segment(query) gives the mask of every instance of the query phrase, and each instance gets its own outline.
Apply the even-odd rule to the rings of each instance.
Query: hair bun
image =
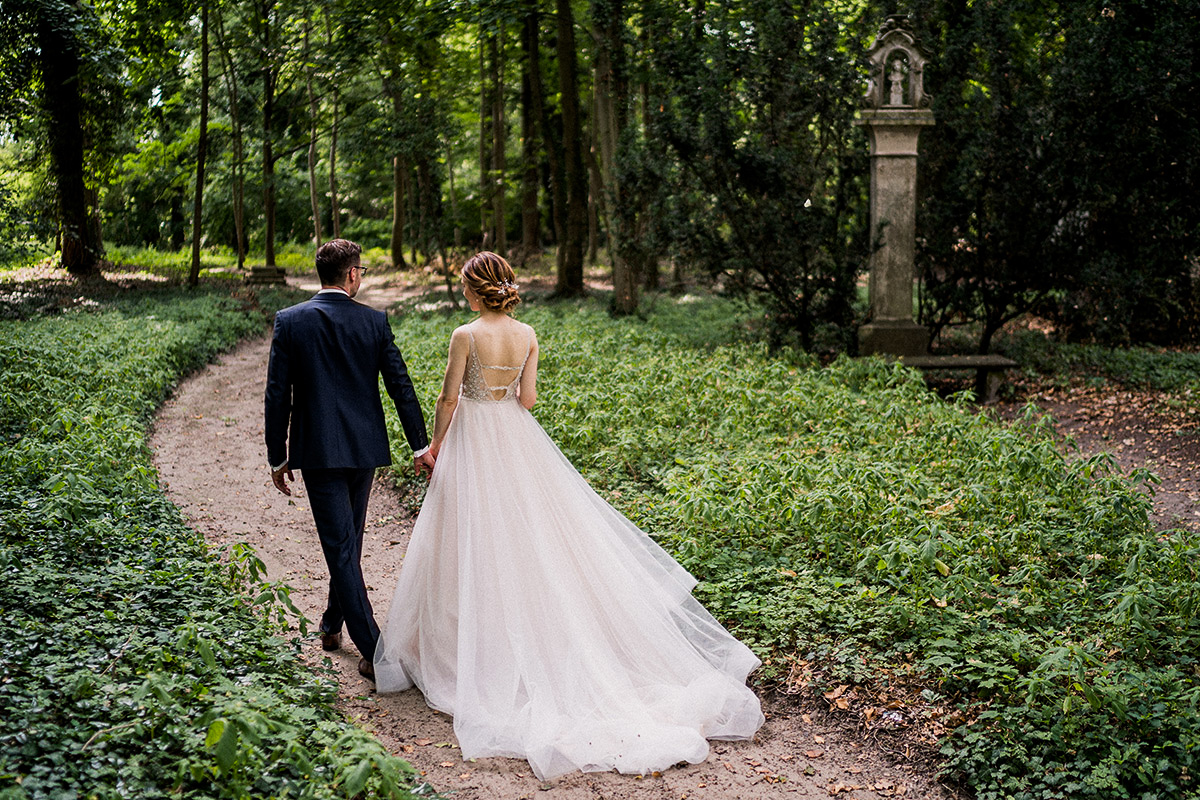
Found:
[[[482,251],[469,259],[463,267],[462,274],[464,282],[480,299],[481,304],[489,309],[508,313],[520,302],[519,287],[515,281],[515,274],[507,261],[497,254],[489,251]]]

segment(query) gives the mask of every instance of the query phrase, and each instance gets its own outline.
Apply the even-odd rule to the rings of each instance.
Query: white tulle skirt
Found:
[[[744,683],[760,662],[689,594],[696,580],[645,534],[597,495],[557,448],[529,412],[514,401],[480,402],[463,398],[458,405],[413,532],[375,660],[377,689],[386,693],[418,686],[430,707],[452,715],[463,759],[491,756],[526,758],[538,778],[549,779],[574,770],[647,774],[683,762],[699,763],[708,756],[708,739],[749,739],[765,721],[757,698]]]

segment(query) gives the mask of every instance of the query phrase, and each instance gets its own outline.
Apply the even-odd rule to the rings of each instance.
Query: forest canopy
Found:
[[[475,2],[428,0],[219,1],[5,0],[0,20],[0,261],[15,265],[54,248],[56,262],[77,275],[99,270],[108,244],[174,249],[224,249],[243,266],[275,264],[277,246],[345,236],[387,251],[397,269],[417,264],[448,270],[471,248],[498,249],[518,264],[554,252],[558,294],[582,293],[584,264],[602,259],[612,268],[614,312],[634,312],[641,292],[688,280],[711,280],[724,291],[758,298],[769,311],[774,342],[852,350],[864,312],[859,286],[871,253],[867,138],[853,124],[865,81],[864,53],[889,13],[906,13],[931,61],[924,76],[938,124],[922,134],[918,203],[919,315],[935,332],[972,322],[983,351],[1002,324],[1031,310],[1051,318],[1064,335],[1082,339],[1176,343],[1200,336],[1196,281],[1200,136],[1196,54],[1200,0],[1135,0],[1110,5],[1089,0],[914,0],[898,7],[869,0],[582,0]]]

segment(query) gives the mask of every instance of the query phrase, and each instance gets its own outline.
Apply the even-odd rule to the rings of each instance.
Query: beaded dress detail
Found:
[[[644,774],[707,758],[709,739],[750,739],[764,721],[758,699],[744,682],[760,662],[690,595],[696,580],[649,537],[592,490],[517,398],[530,349],[519,366],[483,364],[473,334],[459,401],[444,441],[407,549],[374,664],[380,693],[419,687],[430,707],[454,716],[454,729],[464,759],[501,756],[527,759],[535,774],[545,780],[576,770]]]
[[[532,328],[528,335],[528,341],[525,358],[520,366],[486,365],[481,364],[473,333],[468,331],[470,346],[467,365],[460,396],[478,402],[517,400],[517,389],[532,348]],[[485,371],[489,373],[515,373],[515,377],[506,385],[498,386],[488,384]],[[494,394],[501,391],[505,393],[500,396]]]

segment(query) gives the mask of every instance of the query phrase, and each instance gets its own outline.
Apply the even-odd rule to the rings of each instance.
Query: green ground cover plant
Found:
[[[144,435],[152,413],[177,380],[244,336],[265,332],[269,310],[296,300],[291,294],[261,293],[257,305],[215,289],[190,292],[175,289],[106,300],[95,309],[21,321],[0,320],[0,617],[4,619],[5,645],[0,651],[0,790],[1,798],[292,798],[409,797],[416,777],[410,767],[335,710],[336,683],[298,661],[298,643],[283,641],[282,616],[290,606],[284,586],[263,583],[261,564],[251,551],[235,550],[218,559],[158,489]]]
[[[659,312],[643,320],[611,321],[596,304],[557,304],[523,308],[518,315],[538,328],[542,352],[537,418],[591,483],[701,578],[698,597],[765,660],[758,681],[783,682],[798,662],[811,665],[827,688],[841,683],[885,691],[890,684],[918,682],[928,703],[957,705],[959,724],[940,741],[947,775],[964,783],[978,798],[1199,798],[1195,780],[1200,742],[1200,545],[1185,531],[1155,532],[1148,521],[1147,472],[1124,478],[1109,457],[1075,458],[1063,452],[1049,424],[1032,410],[1011,426],[971,412],[963,395],[944,403],[925,388],[921,374],[875,360],[840,359],[825,367],[803,353],[768,354],[764,346],[729,335],[731,306],[659,302]],[[412,312],[396,320],[397,335],[428,409],[437,395],[450,331],[470,316]],[[401,474],[401,484],[416,492],[420,485]]]
[[[1027,374],[1045,377],[1064,386],[1072,381],[1095,382],[1110,382],[1130,388],[1177,394],[1195,395],[1193,403],[1200,402],[1200,352],[1148,346],[1134,346],[1118,348],[1095,344],[1056,342],[1037,332],[1020,332],[997,341],[998,350],[1016,360]]]

